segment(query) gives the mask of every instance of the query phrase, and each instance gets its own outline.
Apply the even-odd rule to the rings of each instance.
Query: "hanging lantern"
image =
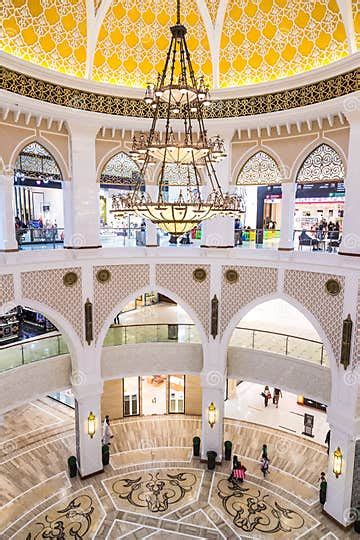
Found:
[[[88,418],[88,434],[91,439],[94,437],[96,430],[96,418],[93,412],[90,412]]]
[[[208,408],[208,422],[211,428],[213,428],[217,420],[217,410],[214,403],[212,402],[211,402]]]
[[[337,447],[333,454],[333,471],[337,479],[342,473],[343,457],[343,456],[341,451],[339,447]]]

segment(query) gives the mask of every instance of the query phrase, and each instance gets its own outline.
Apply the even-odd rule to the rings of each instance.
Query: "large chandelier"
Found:
[[[185,37],[188,30],[180,23],[180,0],[177,0],[177,23],[171,27],[171,38],[163,71],[158,77],[156,84],[147,83],[144,100],[153,110],[152,126],[148,134],[141,133],[133,138],[130,154],[141,166],[140,178],[137,182],[132,193],[125,195],[113,195],[112,210],[116,217],[122,217],[125,213],[134,212],[142,217],[150,220],[164,231],[176,236],[189,232],[201,222],[219,215],[232,216],[244,212],[244,201],[239,195],[223,193],[213,164],[227,157],[223,139],[219,136],[208,138],[204,123],[203,109],[210,104],[209,88],[202,77],[196,79]],[[181,190],[175,201],[168,201],[168,182],[166,176],[166,164],[176,164],[187,169],[188,182]],[[158,190],[157,199],[153,200],[143,189],[145,176],[149,166],[157,161],[162,164],[157,186]],[[204,169],[211,192],[204,198],[201,193],[200,168]],[[165,131],[161,132],[156,128],[160,115],[160,110],[165,110]],[[182,134],[173,130],[173,123],[179,124],[182,120]]]

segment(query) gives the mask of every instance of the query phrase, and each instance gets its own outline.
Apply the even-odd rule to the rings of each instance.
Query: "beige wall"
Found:
[[[115,379],[117,380],[104,381],[104,390],[102,395],[101,404],[101,410],[102,422],[106,415],[110,415],[110,420],[118,419],[123,417],[123,388],[122,379]]]
[[[201,415],[202,409],[202,392],[200,384],[200,377],[193,375],[186,375],[185,380],[185,413],[191,415]]]

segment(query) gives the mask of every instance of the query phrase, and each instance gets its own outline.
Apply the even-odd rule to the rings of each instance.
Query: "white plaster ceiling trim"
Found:
[[[356,53],[357,49],[356,38],[356,34],[355,30],[354,19],[352,9],[352,0],[337,0],[343,23],[345,28],[350,54]]]

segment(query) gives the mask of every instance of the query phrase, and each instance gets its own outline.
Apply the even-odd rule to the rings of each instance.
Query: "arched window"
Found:
[[[60,170],[55,160],[49,152],[41,145],[35,142],[24,147],[18,156],[15,165],[14,175],[16,180],[20,180],[31,179],[47,181],[51,180],[56,181],[62,181],[62,176]]]
[[[190,184],[196,186],[196,177],[193,165],[192,164],[188,165],[172,163],[165,164],[164,177],[164,181],[165,185],[172,186],[187,186],[189,183],[190,178]]]
[[[140,171],[138,165],[124,152],[120,152],[114,156],[107,162],[102,171],[100,179],[100,183],[105,184],[128,185],[134,185],[139,179]]]
[[[273,185],[281,183],[282,177],[279,167],[273,158],[263,151],[259,151],[248,159],[241,169],[236,182],[239,185]]]
[[[344,165],[340,156],[333,148],[326,144],[321,144],[308,155],[302,164],[298,172],[296,182],[301,183],[341,182],[343,182],[345,178],[345,170]]]

